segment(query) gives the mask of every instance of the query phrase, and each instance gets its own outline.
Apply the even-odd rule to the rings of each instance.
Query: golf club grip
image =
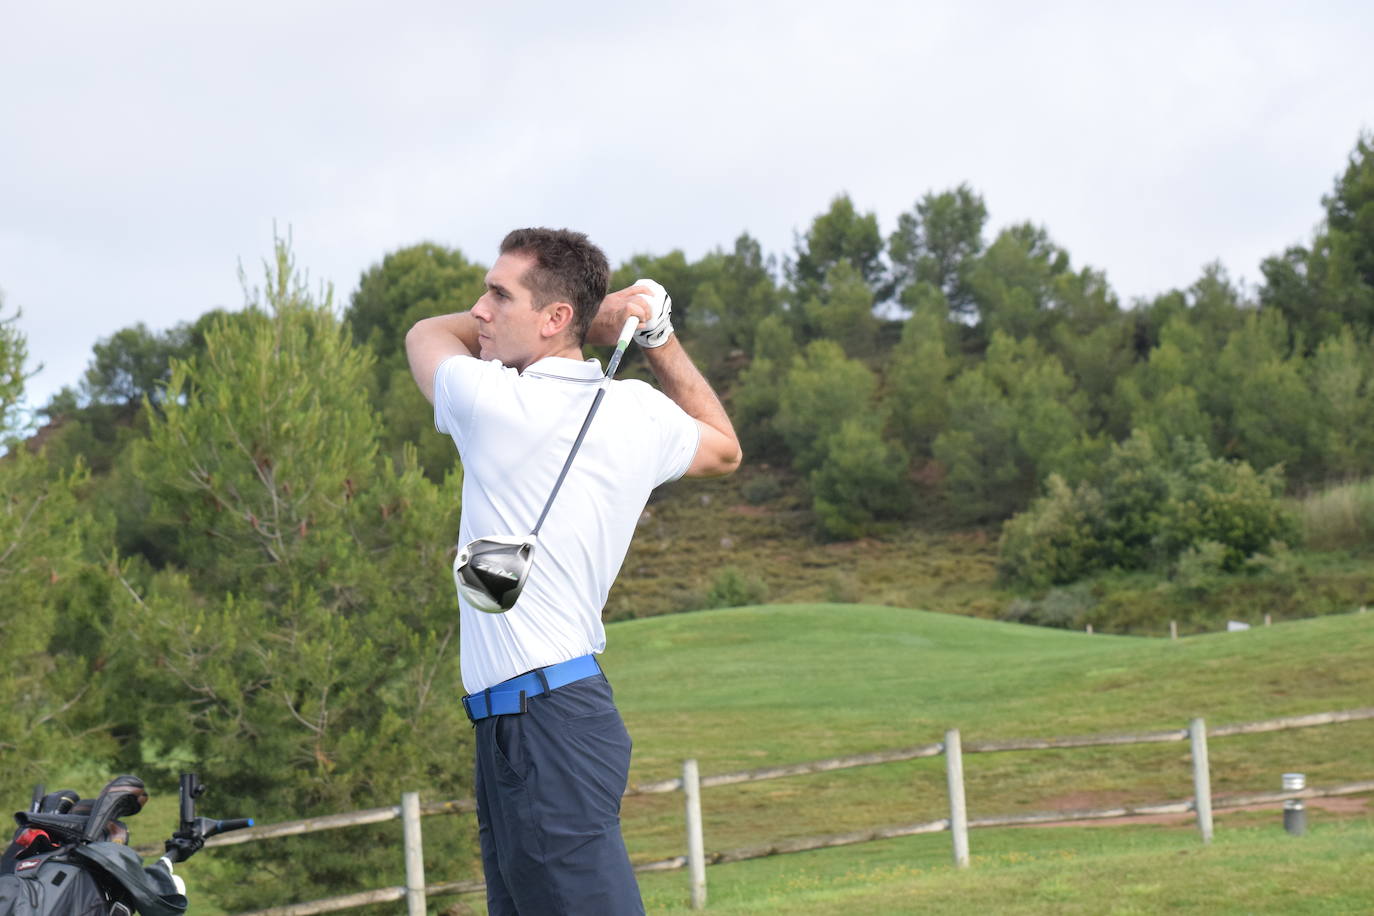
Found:
[[[625,323],[614,350],[610,356],[604,378],[609,379],[613,377],[639,324],[639,319],[634,316],[630,316]]]

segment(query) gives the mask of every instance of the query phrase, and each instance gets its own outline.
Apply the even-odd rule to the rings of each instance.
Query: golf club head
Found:
[[[520,536],[494,536],[475,539],[460,550],[455,560],[453,570],[456,589],[474,608],[489,613],[504,613],[512,608],[520,596],[532,565],[536,539],[533,535]]]
[[[75,805],[81,801],[79,794],[70,789],[62,789],[42,796],[33,809],[34,813],[57,813],[64,814],[70,812]]]

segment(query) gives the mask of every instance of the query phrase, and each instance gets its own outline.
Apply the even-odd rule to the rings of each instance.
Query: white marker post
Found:
[[[952,729],[946,732],[945,741],[945,753],[947,764],[947,779],[950,809],[950,828],[952,836],[953,856],[956,867],[965,869],[969,864],[969,853],[968,832],[960,731]]]
[[[1205,724],[1203,718],[1194,718],[1190,723],[1189,730],[1191,745],[1195,794],[1195,807],[1198,825],[1204,844],[1210,844],[1213,837],[1213,825],[1210,782],[1210,775]]]
[[[705,909],[707,897],[700,781],[698,762],[694,759],[686,759],[683,765],[683,787],[686,798],[685,809],[688,849],[687,857],[691,883],[691,908],[695,910]]]
[[[402,794],[402,810],[407,912],[408,916],[425,916],[427,909],[421,833],[419,795],[413,791]]]

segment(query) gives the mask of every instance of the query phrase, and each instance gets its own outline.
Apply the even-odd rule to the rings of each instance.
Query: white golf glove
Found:
[[[673,330],[670,318],[671,310],[671,298],[664,287],[652,279],[638,279],[634,285],[646,287],[653,291],[649,294],[641,294],[650,304],[650,319],[641,323],[634,337],[634,341],[642,348],[656,348],[664,344]]]

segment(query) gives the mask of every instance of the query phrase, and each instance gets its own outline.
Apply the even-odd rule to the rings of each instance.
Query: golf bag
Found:
[[[109,783],[95,800],[83,800],[71,789],[45,794],[41,786],[36,789],[29,810],[15,813],[18,830],[0,858],[0,916],[179,916],[189,907],[180,879],[173,875],[172,864],[184,861],[201,848],[206,838],[217,833],[251,825],[251,820],[218,821],[194,817],[194,799],[205,790],[194,773],[181,774],[181,827],[165,842],[166,853],[154,865],[145,867],[140,857],[128,845],[128,830],[119,818],[139,813],[148,796],[140,779],[124,775]]]
[[[90,872],[59,850],[24,858],[18,871],[0,875],[0,916],[69,916],[109,916],[120,911],[115,908],[121,904],[112,899]],[[126,906],[122,913],[130,913]]]

